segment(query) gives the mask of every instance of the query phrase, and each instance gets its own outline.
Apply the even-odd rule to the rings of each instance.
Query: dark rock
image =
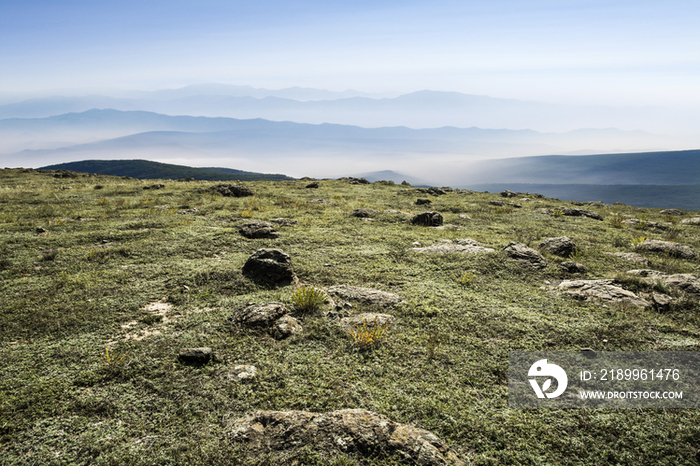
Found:
[[[354,217],[361,218],[368,218],[370,217],[377,212],[377,211],[373,209],[363,208],[359,208],[361,209],[356,209],[351,212],[350,215]]]
[[[240,197],[253,196],[254,192],[248,187],[243,185],[223,184],[218,184],[208,189],[214,192],[225,197]]]
[[[577,206],[581,206],[586,205],[582,202],[578,202],[580,201],[571,200],[573,201],[570,201],[570,204]]]
[[[48,231],[45,228],[41,227],[37,227],[35,230],[35,232],[38,234],[45,233]]]
[[[211,348],[207,347],[203,347],[201,348],[187,348],[180,351],[178,357],[181,362],[188,364],[196,364],[200,365],[205,364],[211,360],[215,356]]]
[[[166,186],[163,184],[154,184],[152,185],[143,187],[144,190],[149,190],[153,189],[155,190],[164,188]]]
[[[490,205],[499,206],[505,206],[505,202],[503,200],[499,199],[493,199],[495,200],[490,200],[489,203]]]
[[[430,199],[424,198],[420,198],[416,200],[415,204],[417,205],[421,205],[430,204],[432,201]]]
[[[57,171],[53,174],[54,178],[76,178],[78,177],[78,173],[72,171],[66,170],[55,170]]]
[[[238,228],[240,233],[245,237],[251,239],[271,239],[278,238],[279,234],[272,225],[266,222],[250,222],[239,226]]]
[[[542,209],[542,212],[549,214],[552,214],[556,211],[560,211],[563,215],[568,216],[582,216],[598,220],[603,220],[602,216],[592,211],[584,209],[574,209],[565,207],[561,207],[556,209]]]
[[[531,266],[537,269],[546,268],[547,262],[540,253],[522,243],[516,242],[511,242],[503,248],[504,251],[508,257],[514,260]]]
[[[319,183],[316,181],[305,186],[305,188],[310,189],[320,188],[319,187]]]
[[[354,185],[365,184],[370,184],[370,182],[364,178],[360,178],[348,177],[347,179],[349,183],[350,184]]]
[[[681,216],[685,215],[685,211],[678,209],[664,209],[666,210],[661,210],[659,213],[662,215]]]
[[[659,252],[668,254],[671,256],[684,259],[693,259],[695,256],[694,250],[689,246],[683,245],[678,243],[656,240],[645,240],[635,245],[636,249],[646,250],[654,252]]]
[[[571,261],[567,261],[560,264],[559,263],[559,267],[563,270],[568,273],[575,274],[583,274],[587,273],[587,268],[582,264]]]
[[[413,217],[410,223],[414,225],[427,226],[439,226],[443,224],[443,218],[441,214],[433,211],[424,212]]]
[[[611,205],[616,206],[625,206],[625,204],[621,202],[617,201],[619,202],[615,202]]]
[[[519,194],[509,190],[506,190],[502,192],[499,194],[503,197],[508,198],[512,198],[518,196],[518,195]]]
[[[424,466],[461,466],[465,463],[455,455],[443,441],[428,431],[407,425],[395,423],[385,416],[362,409],[346,409],[325,413],[316,413],[301,411],[258,411],[235,421],[231,429],[231,441],[245,443],[253,456],[258,456],[262,453],[276,455],[275,462],[280,460],[299,448],[312,447],[315,452],[329,458],[336,458],[339,453],[359,454],[371,458],[380,458],[394,454],[399,456],[409,464]]]
[[[588,205],[598,207],[603,207],[607,205],[604,202],[600,201],[590,201],[585,203]]]
[[[408,182],[404,180],[404,181],[401,182],[401,185],[404,186],[411,186],[409,182],[408,184]]]
[[[291,312],[283,303],[269,303],[261,305],[251,304],[246,306],[235,311],[228,319],[232,324],[239,324],[248,327],[255,327],[270,328],[279,319]]]
[[[565,236],[548,238],[539,244],[539,249],[544,250],[552,254],[562,257],[569,257],[577,248],[573,241],[569,238]]]
[[[262,248],[251,255],[242,268],[243,275],[257,283],[273,287],[288,286],[296,282],[296,276],[293,269],[290,256],[279,249],[268,249]]]

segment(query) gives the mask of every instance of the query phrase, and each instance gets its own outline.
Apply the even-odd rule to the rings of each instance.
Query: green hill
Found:
[[[681,351],[696,354],[700,348],[699,259],[685,252],[700,252],[700,226],[686,221],[691,214],[619,205],[580,205],[534,195],[527,201],[486,193],[446,189],[442,196],[391,183],[351,184],[351,180],[321,180],[317,189],[306,189],[303,180],[240,182],[254,194],[241,198],[212,195],[213,182],[167,183],[160,189],[144,190],[142,181],[100,175],[62,179],[49,172],[26,169],[0,169],[0,465],[225,465],[386,466],[402,464],[456,465],[458,460],[436,461],[448,448],[467,465],[697,465],[700,433],[699,376],[684,372],[676,389],[684,392],[683,404],[629,408],[629,399],[562,410],[557,403],[577,397],[573,389],[544,408],[513,409],[509,381],[514,372],[508,358],[515,352],[564,351],[594,359],[610,352],[645,352],[654,357]],[[314,312],[296,285],[271,288],[243,270],[251,255],[266,247],[288,253],[299,284],[325,291],[333,296]],[[349,409],[368,410],[393,422],[371,429],[368,417],[329,438],[327,417],[288,430],[269,411],[325,413]],[[542,253],[537,263],[517,261],[504,249],[516,241]],[[358,299],[359,291],[338,294],[338,285],[368,288],[396,295],[396,300]],[[570,254],[558,255],[540,243],[565,234],[577,246]],[[414,225],[411,217],[428,209],[443,214],[443,228]],[[577,279],[607,290],[601,302],[575,292]],[[216,356],[198,365],[185,360],[191,348],[209,348]],[[645,239],[677,243],[676,253],[655,251]],[[421,429],[429,431],[413,449],[396,449]],[[268,238],[249,238],[255,222],[269,222],[261,228]],[[654,392],[662,386],[657,373],[643,385]],[[618,390],[620,380],[601,382],[599,390]],[[239,376],[251,364],[258,372],[248,380]],[[240,428],[254,414],[261,420],[245,431]],[[275,312],[266,314],[254,306],[269,303]],[[419,198],[431,198],[430,207],[415,204]],[[568,375],[571,387],[579,380],[578,372]],[[519,384],[536,400],[527,381]],[[631,273],[631,269],[651,269],[656,272]],[[574,296],[562,291],[567,281]],[[669,372],[675,367],[649,365]]]
[[[173,179],[192,178],[196,180],[225,181],[230,180],[253,181],[264,180],[277,181],[294,179],[285,175],[279,174],[268,174],[249,172],[227,168],[200,168],[142,160],[84,160],[86,161],[70,162],[41,167],[42,170],[67,170],[79,172],[131,177],[139,179]]]

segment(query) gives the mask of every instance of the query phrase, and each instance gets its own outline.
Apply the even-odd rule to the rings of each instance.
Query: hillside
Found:
[[[155,183],[100,175],[58,178],[59,172],[4,168],[0,173],[0,287],[4,301],[0,320],[0,464],[60,465],[330,465],[463,464],[600,465],[697,465],[700,424],[699,409],[605,407],[516,409],[509,405],[509,355],[516,351],[604,352],[609,351],[697,352],[700,347],[700,259],[699,212],[670,212],[620,205],[579,205],[526,193],[511,197],[465,190],[428,191],[386,182],[354,185],[351,179],[321,180],[315,190],[301,180],[239,182],[236,198],[212,181],[158,181],[162,188],[143,190]],[[270,270],[256,275],[247,264],[261,248],[278,248],[292,261],[275,288]],[[606,302],[575,293],[571,280],[602,280],[611,294]],[[442,213],[443,227],[412,225],[413,215],[426,211]],[[331,296],[314,311],[299,290],[302,285]],[[566,235],[576,246],[567,255],[547,247],[547,239]],[[515,261],[511,242],[519,242],[542,254]],[[698,402],[698,379],[690,376],[683,387],[690,403]],[[652,240],[676,243],[672,251],[654,251]],[[367,426],[376,419],[385,419],[374,431]],[[308,422],[283,430],[299,417]],[[430,205],[415,204],[426,197]]]
[[[86,161],[70,162],[41,167],[40,170],[68,170],[78,172],[131,177],[139,179],[173,179],[192,178],[198,180],[222,181],[231,180],[251,181],[266,180],[276,181],[285,180],[291,180],[292,178],[279,174],[268,174],[249,172],[227,168],[202,168],[162,163],[145,160],[84,160]]]

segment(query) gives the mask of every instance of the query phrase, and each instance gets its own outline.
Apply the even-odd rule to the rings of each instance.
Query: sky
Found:
[[[450,1],[374,0],[332,1],[140,0],[26,0],[20,1],[0,0],[0,94],[6,98],[70,91],[79,94],[108,88],[152,90],[213,82],[277,89],[297,86],[336,90],[403,93],[429,89],[556,103],[626,105],[700,106],[700,3],[696,0],[530,0]]]

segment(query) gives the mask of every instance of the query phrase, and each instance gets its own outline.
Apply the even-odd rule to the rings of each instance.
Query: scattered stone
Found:
[[[351,216],[359,218],[368,218],[370,217],[377,212],[376,210],[367,208],[362,208],[358,209],[354,209],[350,214]]]
[[[254,192],[248,187],[243,185],[223,184],[219,184],[210,188],[210,190],[221,195],[225,197],[242,197],[253,196]]]
[[[266,222],[250,222],[239,226],[238,229],[242,236],[251,239],[271,239],[278,238],[279,234],[272,225]]]
[[[681,216],[685,215],[685,211],[678,209],[664,209],[666,210],[661,210],[659,213],[662,215]]]
[[[282,303],[268,303],[262,305],[250,304],[235,311],[228,319],[231,323],[238,324],[248,327],[260,327],[267,328],[271,326],[291,311]]]
[[[207,347],[202,347],[200,348],[187,348],[180,351],[178,357],[181,362],[188,364],[196,364],[201,365],[205,364],[211,360],[215,356],[211,348]]]
[[[671,242],[656,240],[646,240],[636,244],[635,248],[655,252],[659,252],[666,253],[674,257],[685,259],[693,259],[695,256],[694,250],[689,246],[683,245],[675,242]]]
[[[444,254],[447,253],[458,253],[471,254],[495,252],[494,249],[482,246],[480,243],[470,239],[460,239],[453,241],[449,240],[427,247],[421,247],[420,243],[413,243],[418,246],[407,250],[411,252]]]
[[[565,216],[581,216],[590,218],[598,220],[604,220],[602,216],[592,211],[584,209],[574,209],[565,207],[561,207],[556,209],[540,209],[537,211],[547,214],[552,215],[556,211],[560,211]]]
[[[495,200],[490,200],[489,203],[490,205],[499,206],[505,206],[505,202],[503,200],[497,199],[493,199]]]
[[[402,299],[398,295],[373,289],[346,285],[336,285],[327,290],[328,294],[332,296],[336,296],[342,299],[382,308],[390,307],[401,303]]]
[[[655,310],[662,312],[667,312],[670,310],[670,306],[672,302],[672,298],[667,295],[659,293],[652,293],[652,304]]]
[[[620,253],[622,252],[615,253],[605,252],[602,254],[618,257],[631,262],[638,263],[643,265],[650,266],[651,262],[645,257],[639,254],[635,253]]]
[[[421,205],[430,204],[432,201],[430,199],[424,198],[418,198],[415,203],[417,205]]]
[[[264,248],[257,251],[251,255],[242,268],[243,275],[258,283],[273,287],[288,286],[296,282],[297,278],[294,272],[290,256],[279,249],[268,249]]]
[[[640,270],[631,270],[626,273],[637,275],[646,279],[646,282],[657,280],[673,288],[692,294],[700,294],[700,275],[683,273],[684,274],[667,274],[658,271],[646,269]]]
[[[614,286],[614,280],[610,279],[604,279],[602,280],[566,280],[561,282],[558,287],[563,293],[576,299],[595,301],[610,304],[623,304],[638,307],[647,308],[651,306],[649,302],[639,297],[633,293],[618,286]]]
[[[586,267],[582,264],[571,261],[565,261],[558,265],[563,270],[568,273],[575,274],[584,274],[588,271]]]
[[[670,231],[672,227],[668,224],[661,223],[643,220],[634,218],[632,219],[628,219],[623,221],[622,223],[636,227],[637,225],[641,225],[647,228],[651,228],[656,229],[662,231]]]
[[[414,225],[427,226],[439,226],[443,224],[443,218],[441,214],[437,212],[431,211],[427,211],[429,212],[424,212],[413,217],[410,223]]]
[[[316,181],[313,182],[305,186],[306,189],[314,189],[319,188],[319,183]]]
[[[509,198],[517,197],[518,195],[519,194],[509,190],[506,190],[500,193],[500,194],[502,197]]]
[[[253,365],[235,365],[231,371],[229,371],[226,378],[232,382],[243,382],[241,381],[252,379],[256,377],[258,373],[258,369]]]
[[[700,217],[691,217],[693,218],[689,218],[681,220],[680,224],[695,225],[700,225]]]
[[[298,223],[299,222],[295,219],[283,218],[275,218],[277,219],[272,219],[270,222],[277,224],[281,226],[288,226],[293,225]]]
[[[537,251],[529,247],[522,243],[516,242],[511,242],[503,248],[504,251],[508,257],[514,260],[530,265],[536,269],[540,269],[546,267],[547,263],[543,256]]]
[[[143,187],[143,190],[155,190],[164,188],[166,186],[163,184],[154,184],[152,185]]]
[[[461,466],[465,463],[455,455],[446,444],[431,432],[407,425],[395,423],[385,416],[362,409],[346,409],[325,413],[316,413],[301,411],[257,411],[234,422],[231,429],[231,438],[233,442],[245,443],[254,455],[271,452],[279,455],[280,459],[293,451],[306,446],[312,446],[314,451],[334,457],[339,453],[361,454],[370,458],[375,455],[383,456],[391,454],[397,454],[410,464],[424,466]]]
[[[284,339],[292,336],[299,333],[303,330],[297,319],[289,315],[285,315],[275,321],[272,327],[271,333],[274,338],[278,340]]]
[[[548,238],[541,242],[538,247],[552,254],[562,257],[567,257],[577,250],[575,243],[567,236]]]

